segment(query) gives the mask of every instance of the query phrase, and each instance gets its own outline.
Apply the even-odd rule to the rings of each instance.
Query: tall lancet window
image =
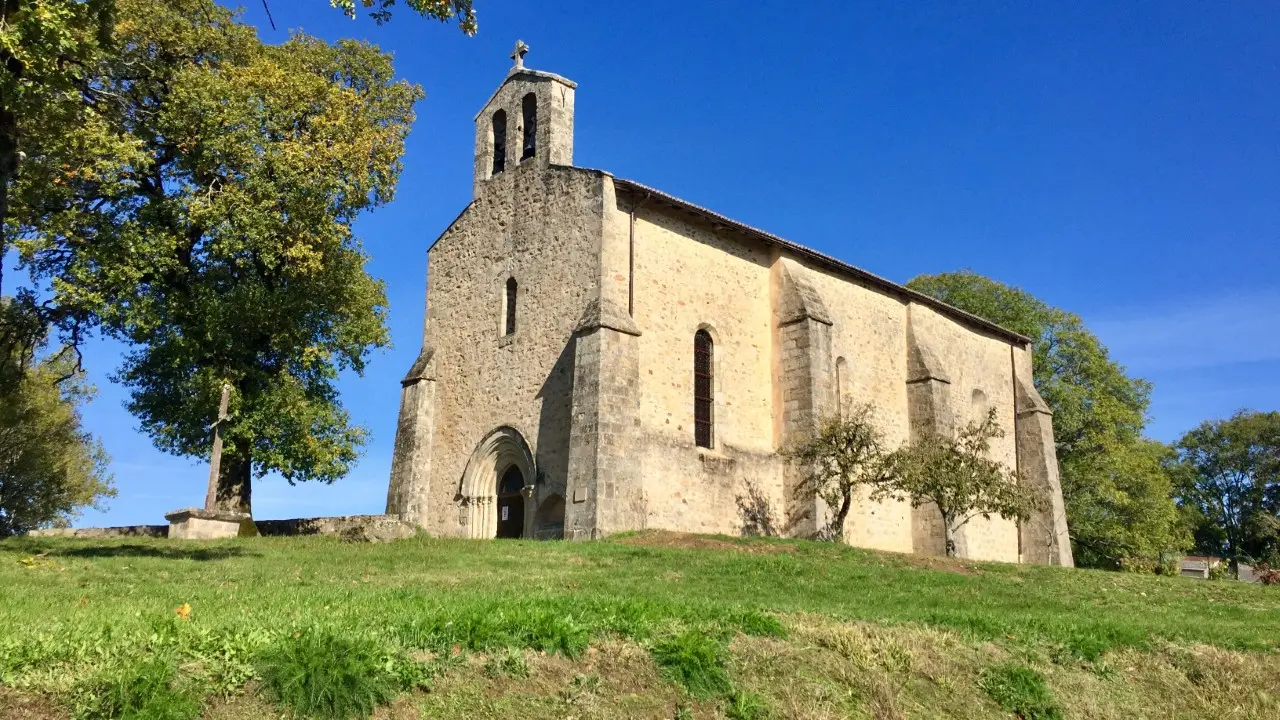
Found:
[[[523,137],[523,147],[521,161],[533,157],[536,151],[537,118],[536,97],[534,93],[525,94],[522,103]]]
[[[497,110],[492,117],[493,149],[492,176],[500,173],[505,169],[506,147],[506,113],[502,110]]]
[[[504,322],[505,335],[510,335],[514,333],[516,329],[517,285],[517,281],[513,277],[506,280],[505,291],[505,324]]]
[[[696,445],[700,447],[711,448],[713,444],[713,360],[714,350],[712,338],[706,330],[700,330],[695,334],[694,343],[694,411],[695,437]]]

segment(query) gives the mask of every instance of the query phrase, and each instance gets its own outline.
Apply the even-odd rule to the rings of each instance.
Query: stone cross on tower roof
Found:
[[[528,45],[521,40],[517,40],[513,53],[509,56],[514,60],[514,68],[519,69],[524,67],[524,56],[528,53],[529,49]]]

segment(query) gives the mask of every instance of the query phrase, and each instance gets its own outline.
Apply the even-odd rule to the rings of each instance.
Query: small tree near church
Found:
[[[953,557],[956,552],[955,536],[959,529],[975,517],[989,518],[993,514],[1010,519],[1027,519],[1033,511],[1041,508],[1045,500],[1020,486],[1017,473],[989,456],[990,440],[1004,436],[997,422],[995,410],[991,409],[982,423],[971,423],[954,436],[931,433],[891,453],[885,460],[886,479],[876,485],[871,496],[874,500],[886,499],[909,500],[915,508],[932,502],[937,507],[943,520],[946,554]]]
[[[801,498],[820,499],[832,513],[829,519],[818,531],[818,538],[839,542],[843,541],[846,521],[852,505],[855,489],[865,485],[877,485],[886,481],[886,454],[883,434],[874,422],[874,408],[869,404],[855,404],[841,414],[825,418],[811,436],[794,446],[785,450],[785,454],[801,466],[802,478],[795,491]]]

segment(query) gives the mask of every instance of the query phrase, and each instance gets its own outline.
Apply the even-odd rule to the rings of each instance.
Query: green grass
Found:
[[[379,706],[387,703],[406,688],[396,670],[396,658],[388,656],[377,643],[321,629],[300,631],[263,650],[260,657],[262,687],[280,704],[303,716],[336,719],[369,715]]]
[[[721,539],[743,551],[658,546],[637,538],[588,543],[438,540],[422,537],[390,544],[352,544],[318,536],[217,541],[14,539],[0,542],[0,712],[4,691],[53,697],[71,706],[97,682],[128,676],[153,661],[175,670],[160,683],[133,682],[177,709],[191,693],[208,698],[238,697],[251,687],[302,716],[356,717],[396,695],[461,673],[487,683],[537,683],[538,668],[520,670],[523,654],[589,665],[588,649],[610,638],[646,650],[678,693],[716,705],[718,716],[767,717],[778,692],[743,685],[737,676],[707,680],[733,664],[731,654],[765,647],[800,648],[791,630],[798,618],[944,633],[967,648],[995,648],[991,652],[1103,675],[1118,652],[1160,653],[1166,647],[1210,646],[1280,661],[1280,591],[1236,583],[999,564],[949,563],[799,541]],[[914,677],[924,672],[905,650],[912,637],[885,637],[860,650],[845,648],[837,634],[812,646],[834,661],[896,677]],[[897,693],[944,697],[940,683],[919,687],[891,680],[846,700],[850,707],[870,707]],[[977,691],[976,666],[966,688],[990,712],[994,706]],[[125,710],[79,710],[83,717],[124,717]],[[466,658],[479,653],[488,667],[467,675]],[[185,621],[174,611],[186,603],[192,611]],[[330,700],[320,688],[346,688]],[[759,667],[733,671],[745,678]]]
[[[1033,669],[1015,664],[1001,664],[986,669],[982,673],[979,683],[984,692],[1002,708],[1025,720],[1061,720],[1062,712],[1041,674]]]
[[[733,689],[725,667],[727,651],[723,644],[716,639],[696,630],[688,630],[657,643],[653,649],[653,658],[666,677],[681,686],[694,697],[711,698],[729,694]]]

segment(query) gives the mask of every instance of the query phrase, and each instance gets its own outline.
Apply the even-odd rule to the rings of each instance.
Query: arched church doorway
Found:
[[[535,473],[533,455],[528,444],[516,429],[504,425],[492,431],[479,443],[468,462],[456,498],[459,509],[459,534],[464,537],[479,539],[527,537],[531,534],[527,529],[531,525],[534,506],[524,494],[531,490]]]
[[[497,505],[497,538],[521,538],[524,530],[524,498],[521,491],[525,484],[523,474],[518,466],[512,465],[503,473],[498,482],[496,501]]]

